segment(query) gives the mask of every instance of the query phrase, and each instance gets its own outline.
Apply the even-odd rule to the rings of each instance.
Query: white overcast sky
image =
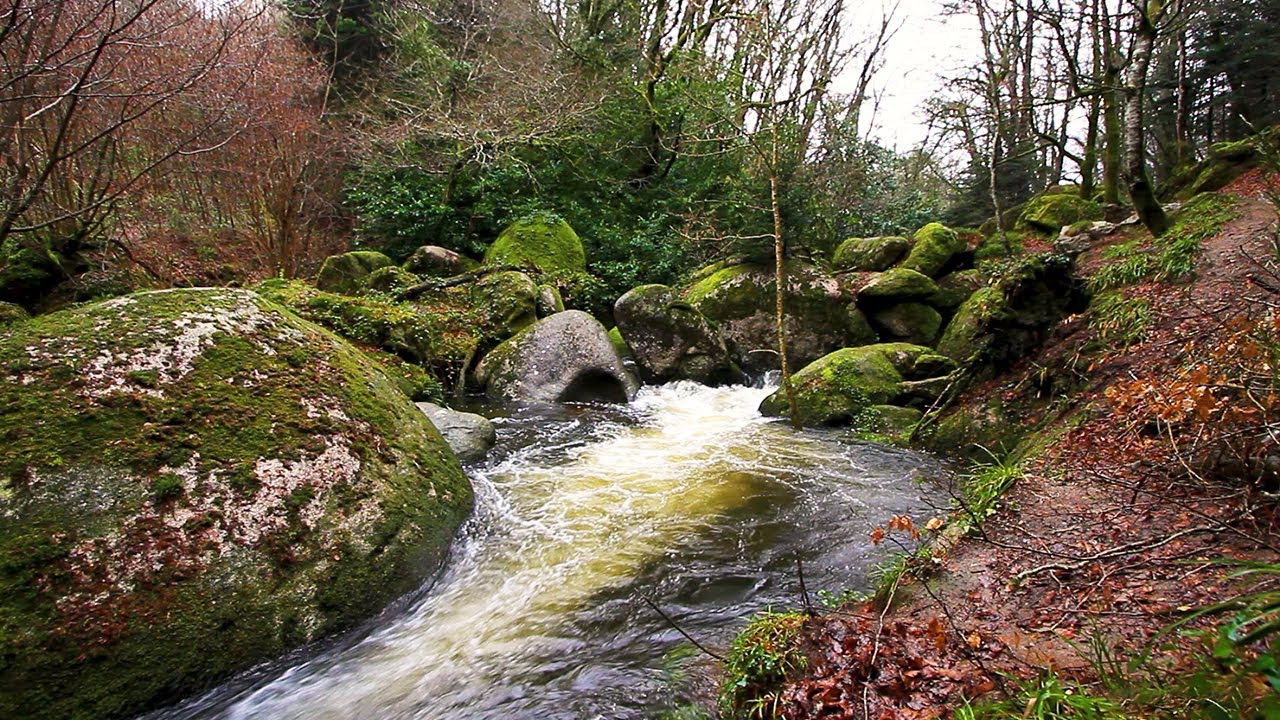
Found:
[[[939,73],[957,68],[972,61],[979,45],[976,26],[968,16],[943,17],[941,0],[898,0],[897,21],[900,28],[889,44],[884,67],[873,81],[873,89],[879,96],[879,108],[869,135],[885,145],[904,152],[924,140],[927,126],[921,108],[939,85]],[[886,7],[892,7],[894,0],[848,0],[846,27],[852,37],[863,37],[874,32]],[[835,82],[836,91],[850,90],[853,80],[849,79],[846,83]],[[860,63],[856,58],[848,71],[853,74]]]

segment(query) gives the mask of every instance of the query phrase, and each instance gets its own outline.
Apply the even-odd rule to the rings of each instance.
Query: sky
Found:
[[[873,89],[879,96],[879,109],[871,126],[863,129],[883,144],[903,152],[925,140],[927,129],[922,110],[924,103],[940,84],[939,73],[962,66],[971,60],[978,47],[977,31],[971,19],[966,16],[943,17],[941,0],[899,0],[896,18],[901,26],[889,44],[884,67],[873,81]],[[853,37],[863,37],[877,29],[883,12],[894,4],[894,0],[848,0],[846,30]],[[845,76],[833,84],[836,92],[852,90],[858,63],[855,58]]]

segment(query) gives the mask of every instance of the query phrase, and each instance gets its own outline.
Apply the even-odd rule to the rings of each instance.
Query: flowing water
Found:
[[[796,557],[802,559],[809,591],[867,587],[867,569],[880,555],[867,539],[870,529],[896,514],[923,514],[936,486],[918,480],[942,475],[934,461],[918,454],[851,441],[834,432],[794,432],[754,411],[769,389],[741,387],[716,388],[681,383],[645,390],[628,407],[570,406],[497,418],[501,444],[487,464],[471,469],[478,505],[435,583],[370,626],[329,647],[253,673],[181,706],[153,715],[153,720],[187,718],[334,720],[422,718],[567,719],[652,717],[681,699],[669,657],[688,642],[641,599],[652,598],[682,629],[712,646],[724,647],[748,614],[767,608],[800,605]]]

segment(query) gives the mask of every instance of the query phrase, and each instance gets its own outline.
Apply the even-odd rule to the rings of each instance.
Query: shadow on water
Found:
[[[650,597],[686,631],[712,646],[725,647],[745,616],[763,609],[799,606],[796,558],[803,560],[809,590],[866,589],[868,569],[883,555],[868,540],[869,530],[896,514],[921,514],[940,494],[935,485],[917,480],[943,477],[943,468],[925,455],[853,441],[836,431],[795,432],[754,412],[768,389],[679,384],[647,389],[629,406],[585,406],[509,411],[496,418],[501,446],[472,472],[478,508],[453,549],[446,568],[430,590],[384,614],[376,624],[319,650],[254,672],[189,703],[149,716],[149,720],[188,718],[570,718],[650,718],[680,696],[664,668],[664,658],[688,643],[641,599]]]

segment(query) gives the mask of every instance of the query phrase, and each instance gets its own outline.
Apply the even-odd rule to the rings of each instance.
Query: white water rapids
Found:
[[[632,406],[568,408],[541,414],[526,410],[498,420],[501,446],[494,461],[471,470],[478,505],[439,578],[417,601],[384,614],[378,623],[325,649],[256,672],[153,718],[344,720],[432,718],[651,718],[676,696],[662,658],[683,643],[677,633],[638,599],[652,596],[686,630],[722,646],[745,616],[766,606],[799,605],[794,558],[803,557],[810,590],[864,586],[866,566],[878,556],[865,537],[871,528],[897,513],[920,513],[933,488],[912,482],[922,474],[937,477],[938,467],[921,455],[849,441],[832,432],[796,432],[760,417],[755,408],[770,390],[744,387],[713,388],[683,383],[644,389]]]

